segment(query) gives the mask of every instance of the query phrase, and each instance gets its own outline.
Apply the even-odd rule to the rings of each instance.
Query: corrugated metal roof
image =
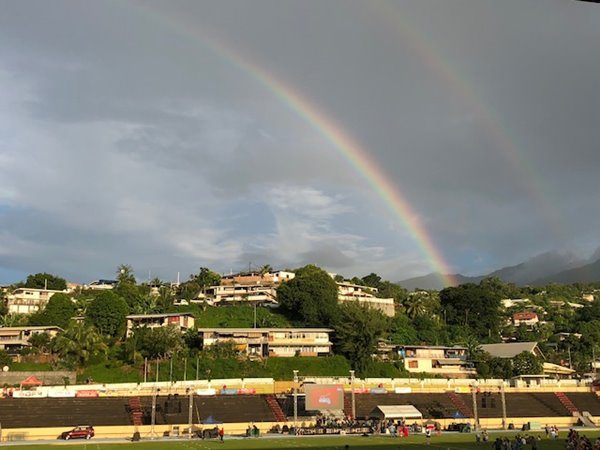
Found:
[[[481,349],[494,357],[505,358],[512,358],[519,354],[523,352],[528,352],[533,353],[538,344],[537,342],[516,342],[514,343],[484,344],[480,346]]]

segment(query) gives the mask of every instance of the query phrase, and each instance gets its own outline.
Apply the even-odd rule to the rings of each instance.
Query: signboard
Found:
[[[26,391],[15,390],[11,395],[15,398],[42,398],[46,397],[46,393],[45,392],[37,391],[30,391],[24,390]]]
[[[251,395],[256,394],[256,389],[252,388],[241,388],[238,390],[238,394],[243,395]]]
[[[410,393],[412,392],[412,388],[410,387],[396,387],[394,391],[395,391],[396,394],[403,394]]]
[[[229,388],[225,388],[220,390],[221,395],[237,395],[238,393],[238,389]]]
[[[384,388],[380,387],[375,387],[377,388],[371,388],[370,391],[371,394],[386,394],[387,392],[388,391]]]
[[[48,391],[48,397],[55,398],[72,398],[76,395],[75,391],[63,390],[52,390]]]
[[[217,394],[216,389],[208,388],[204,389],[198,389],[195,391],[197,396],[213,396]]]
[[[306,395],[306,410],[343,410],[344,404],[344,393],[342,385],[329,385],[309,384],[304,386],[304,388]]]
[[[96,390],[77,390],[75,396],[78,397],[99,397],[99,392]]]

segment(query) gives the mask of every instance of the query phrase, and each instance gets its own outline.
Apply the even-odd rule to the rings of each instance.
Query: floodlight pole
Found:
[[[193,389],[190,388],[189,391],[190,394],[189,399],[189,403],[188,420],[189,426],[188,439],[192,439],[193,418]]]
[[[356,416],[355,392],[354,389],[355,372],[354,370],[350,370],[350,374],[351,392],[351,396],[352,416],[352,420],[355,420]]]
[[[157,393],[158,389],[155,389],[154,394],[152,398],[152,402],[151,421],[151,439],[155,439],[156,435],[155,434],[155,427],[156,411]]]
[[[298,370],[293,370],[294,378],[294,387],[293,391],[294,395],[294,428],[296,432],[297,430],[297,425],[298,405],[297,401],[298,379]]]
[[[502,383],[500,388],[502,407],[502,426],[505,431],[507,429],[506,408],[505,388],[504,384],[504,380],[502,380]]]
[[[477,401],[476,394],[477,388],[475,384],[471,385],[472,393],[473,410],[474,418],[474,429],[476,432],[479,428],[479,422],[477,405]]]

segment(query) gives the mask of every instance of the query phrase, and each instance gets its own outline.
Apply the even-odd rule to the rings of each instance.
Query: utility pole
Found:
[[[355,371],[350,369],[351,394],[351,398],[352,414],[352,419],[355,420],[356,416],[355,394],[354,388],[355,372]]]
[[[156,409],[157,393],[157,389],[155,389],[154,394],[152,400],[151,421],[151,439],[155,439],[156,435],[155,434],[155,429]]]
[[[156,383],[158,383],[159,379],[159,361],[157,357],[156,364]]]
[[[257,305],[255,301],[254,306],[254,329],[258,328],[257,327]]]
[[[504,382],[502,379],[502,383],[500,389],[502,405],[502,426],[505,431],[507,428],[506,412],[506,408],[505,389]]]
[[[148,382],[147,381],[148,363],[147,357],[145,358],[144,359],[144,383]]]
[[[294,391],[293,389],[294,397],[294,427],[296,434],[297,432],[297,425],[298,405],[297,401],[298,381],[298,370],[293,370],[294,378]]]
[[[477,431],[479,428],[479,422],[477,405],[476,390],[477,389],[475,385],[472,385],[471,390],[472,388],[472,401],[473,405],[474,421],[475,422],[474,426],[474,430]]]
[[[199,380],[199,356],[197,356],[196,361],[196,380]]]
[[[189,397],[189,405],[188,418],[189,428],[188,435],[188,439],[192,439],[193,418],[193,389],[190,388],[189,391],[190,396]]]
[[[169,381],[171,384],[172,380],[173,364],[173,358],[171,355],[170,364]]]

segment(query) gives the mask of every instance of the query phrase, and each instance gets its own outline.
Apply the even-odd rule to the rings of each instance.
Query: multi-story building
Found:
[[[378,351],[381,356],[388,356],[398,357],[403,360],[405,369],[409,372],[414,373],[426,373],[434,375],[438,375],[449,378],[468,378],[476,375],[476,370],[473,365],[467,358],[467,350],[465,347],[455,346],[450,347],[442,346],[395,345],[380,343]]]
[[[128,337],[134,332],[135,328],[145,327],[154,328],[173,326],[177,327],[181,331],[185,331],[194,327],[195,321],[194,316],[190,313],[168,313],[164,314],[152,314],[130,315],[127,316],[127,335]]]
[[[225,285],[213,286],[206,288],[203,292],[199,294],[197,301],[203,301],[212,305],[241,304],[277,305],[276,294],[276,287],[272,284],[247,284],[243,285],[237,284],[227,284]]]
[[[513,314],[513,325],[518,326],[523,325],[531,327],[540,323],[540,321],[537,313],[532,311],[524,311],[522,312],[518,312]]]
[[[30,326],[28,327],[0,327],[0,350],[4,350],[10,354],[15,354],[24,347],[31,347],[29,340],[33,335],[40,334],[46,334],[51,338],[55,336],[63,330],[57,326]]]
[[[262,285],[278,285],[283,282],[291,280],[295,277],[295,273],[286,271],[271,271],[266,273],[256,272],[249,272],[225,275],[221,276],[221,285],[249,285],[253,284]]]
[[[395,315],[395,308],[393,298],[380,298],[376,296],[378,290],[375,288],[367,287],[345,282],[337,282],[338,290],[338,303],[355,302],[369,306],[382,312],[386,315],[392,317]]]
[[[65,291],[31,288],[18,288],[7,296],[7,306],[9,314],[31,314],[43,309],[49,300],[54,294],[61,293],[67,293],[70,291]]]
[[[204,328],[198,330],[204,348],[220,343],[234,343],[239,352],[250,356],[265,357],[321,356],[330,354],[331,350],[330,333],[334,330],[323,328]]]

